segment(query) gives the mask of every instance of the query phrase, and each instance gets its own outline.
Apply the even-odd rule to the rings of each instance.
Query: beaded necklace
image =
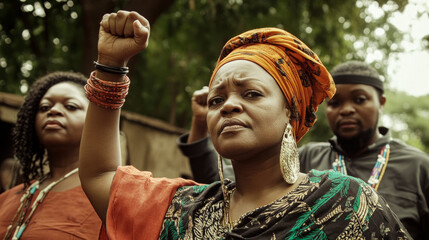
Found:
[[[390,146],[389,141],[380,151],[378,155],[377,160],[373,168],[369,179],[368,180],[368,184],[376,190],[377,190],[384,174],[388,163],[390,151]],[[336,159],[333,163],[333,170],[341,173],[347,175],[347,171],[344,160],[344,156],[341,154],[336,153]]]
[[[50,190],[59,183],[70,176],[78,171],[78,167],[63,176],[59,179],[51,183],[46,187],[40,191],[36,199],[31,206],[31,210],[27,216],[27,214],[30,207],[31,202],[36,191],[40,185],[46,178],[41,180],[37,180],[27,188],[20,201],[21,203],[16,213],[11,222],[3,239],[4,240],[10,239],[13,229],[15,229],[14,234],[13,232],[12,240],[17,240],[21,237],[29,222],[33,214],[38,206],[45,198]]]

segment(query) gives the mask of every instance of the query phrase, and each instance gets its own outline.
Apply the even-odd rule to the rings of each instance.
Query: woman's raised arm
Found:
[[[79,174],[82,186],[91,203],[101,219],[105,222],[109,199],[110,189],[115,172],[121,161],[119,134],[119,125],[120,109],[109,109],[109,103],[100,101],[100,97],[96,94],[91,97],[86,87],[88,97],[91,102],[88,109],[80,147],[80,159]],[[147,47],[149,38],[150,28],[149,22],[142,16],[135,12],[120,11],[116,13],[105,14],[100,24],[98,47],[98,64],[104,65],[91,76],[91,78],[106,81],[108,86],[110,82],[124,83],[125,76],[114,72],[119,69],[125,69],[126,65],[130,58],[143,50]],[[97,89],[98,93],[110,94]],[[113,73],[108,69],[114,69]],[[97,88],[91,87],[89,90]]]

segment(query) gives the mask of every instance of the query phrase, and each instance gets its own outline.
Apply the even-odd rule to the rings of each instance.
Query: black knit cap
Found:
[[[362,84],[372,86],[381,91],[381,93],[384,93],[384,89],[383,82],[378,78],[373,77],[354,74],[333,74],[332,76],[335,83],[336,84]]]

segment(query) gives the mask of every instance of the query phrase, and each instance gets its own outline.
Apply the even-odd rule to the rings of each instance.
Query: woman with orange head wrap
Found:
[[[130,57],[146,47],[149,34],[149,23],[138,13],[121,12],[105,16],[101,22],[98,67],[89,80],[95,82],[86,88],[90,103],[82,142],[80,174],[83,187],[95,209],[106,225],[110,239],[130,239],[134,238],[155,239],[321,239],[343,238],[358,239],[373,237],[387,239],[407,238],[407,234],[400,222],[374,190],[361,181],[333,172],[312,171],[307,174],[299,173],[296,143],[314,123],[317,106],[327,97],[331,97],[335,92],[331,77],[316,55],[302,42],[284,30],[272,28],[258,29],[244,33],[230,40],[224,47],[211,79],[207,103],[209,108],[207,116],[207,125],[213,142],[220,155],[231,159],[234,167],[236,182],[225,180],[208,185],[201,185],[189,180],[179,179],[153,178],[149,172],[142,172],[132,167],[119,167],[118,136],[119,103],[123,103],[124,87],[128,82],[124,66]],[[94,86],[104,86],[101,90]]]

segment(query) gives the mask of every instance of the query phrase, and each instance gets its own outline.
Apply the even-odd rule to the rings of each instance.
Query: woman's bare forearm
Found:
[[[81,142],[79,175],[81,179],[81,183],[84,190],[98,214],[103,221],[106,215],[107,210],[111,184],[116,170],[121,163],[121,159],[119,137],[119,120],[120,110],[111,110],[103,109],[92,103],[91,102],[88,108],[87,116]]]
[[[80,147],[80,166],[79,174],[82,186],[92,205],[102,220],[105,221],[109,200],[110,188],[117,168],[121,162],[120,137],[119,127],[120,113],[120,109],[109,109],[112,103],[102,99],[93,99],[98,94],[109,96],[113,95],[123,100],[125,96],[117,86],[110,88],[98,90],[89,83],[91,89],[88,96],[93,96],[90,101],[97,101],[97,104],[91,102],[88,109]],[[146,48],[148,43],[149,33],[149,22],[142,16],[135,12],[119,11],[118,12],[104,15],[100,24],[100,28],[98,44],[98,63],[104,65],[115,68],[126,66],[129,59]],[[96,81],[105,81],[106,86],[115,85],[108,82],[124,82],[125,75],[116,73],[110,73],[97,70],[95,73]],[[99,91],[95,95],[91,95],[91,91]]]

